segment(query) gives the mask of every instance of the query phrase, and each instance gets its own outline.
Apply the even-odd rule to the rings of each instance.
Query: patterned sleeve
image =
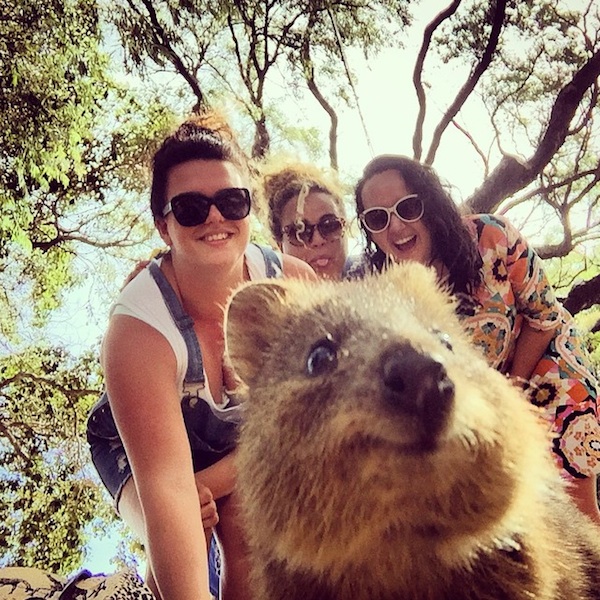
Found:
[[[519,313],[523,315],[534,329],[543,330],[549,330],[559,327],[561,308],[544,271],[541,259],[529,245],[516,228],[505,219],[497,216],[490,216],[491,221],[497,225],[498,233],[505,239],[506,251],[506,266],[509,280],[515,296],[516,305]]]

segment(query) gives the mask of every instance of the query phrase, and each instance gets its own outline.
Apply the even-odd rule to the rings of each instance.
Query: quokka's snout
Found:
[[[454,403],[455,387],[442,363],[435,358],[417,351],[410,343],[398,343],[385,350],[381,357],[381,378],[383,386],[383,398],[389,407],[400,412],[402,416],[410,417],[418,430],[420,443],[425,447],[434,444],[439,433],[443,430]]]

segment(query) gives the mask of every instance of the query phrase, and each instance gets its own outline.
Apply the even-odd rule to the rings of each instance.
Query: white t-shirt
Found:
[[[148,268],[146,268],[133,279],[122,291],[112,308],[109,314],[120,314],[134,317],[146,323],[161,333],[169,343],[175,355],[177,370],[177,387],[184,392],[184,380],[188,365],[188,353],[184,339],[172,318],[168,308],[160,291]],[[265,258],[260,248],[251,243],[247,248],[245,254],[245,260],[251,281],[267,277]],[[215,402],[206,384],[203,389],[196,392],[199,398],[203,399],[219,417],[227,420],[226,411]],[[278,254],[280,264],[282,264],[281,256]],[[159,265],[162,259],[157,259]]]

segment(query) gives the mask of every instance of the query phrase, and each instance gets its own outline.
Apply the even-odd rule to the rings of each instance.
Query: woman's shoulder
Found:
[[[150,272],[150,263],[138,273],[123,287],[112,308],[111,314],[120,307],[125,307],[134,306],[141,302],[146,303],[155,296],[159,295],[159,291],[155,281]]]
[[[176,327],[171,316],[166,296],[161,291],[159,284],[166,288],[170,287],[165,278],[161,277],[159,262],[153,261],[124,287],[110,311],[111,320],[118,315],[122,315],[133,318],[138,321],[144,323],[157,330],[167,337],[166,332]],[[153,275],[151,271],[153,267],[158,275]]]
[[[275,250],[268,246],[253,243],[248,246],[245,254],[246,262],[250,275],[250,280],[266,278],[295,277],[310,279],[316,279],[316,275],[311,267],[303,261],[292,256],[284,254]]]
[[[267,277],[271,278],[281,277],[283,269],[283,261],[281,253],[268,246],[256,243],[250,243],[247,247],[245,253],[245,259],[251,280],[263,278]]]
[[[470,214],[462,217],[463,222],[474,238],[479,246],[492,247],[509,245],[509,240],[513,237],[516,230],[505,216],[485,213],[479,214]]]
[[[477,213],[473,214],[467,214],[462,217],[463,222],[467,227],[479,229],[494,229],[502,231],[512,227],[509,220],[502,215],[487,213]]]
[[[293,256],[282,254],[283,264],[283,276],[310,280],[317,280],[319,279],[315,272],[309,264]]]

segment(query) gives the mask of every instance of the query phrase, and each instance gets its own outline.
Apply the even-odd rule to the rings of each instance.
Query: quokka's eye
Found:
[[[437,329],[432,329],[432,333],[435,334],[442,343],[448,350],[453,351],[453,347],[452,343],[451,338],[448,334],[441,331]]]
[[[306,368],[308,375],[315,377],[322,375],[335,369],[338,363],[338,346],[329,336],[320,340],[314,344],[309,352],[307,360]]]

